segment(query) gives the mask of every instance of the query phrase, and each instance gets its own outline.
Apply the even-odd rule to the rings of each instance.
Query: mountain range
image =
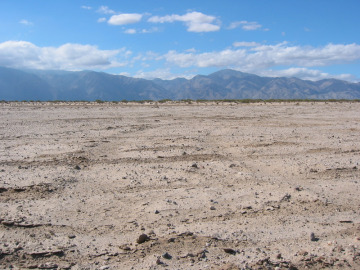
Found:
[[[112,75],[104,72],[86,71],[73,72],[69,71],[37,70],[24,70],[0,67],[0,100],[8,101],[15,100],[40,100],[44,101],[49,100],[100,100],[109,101],[132,100],[153,100],[170,99],[174,100],[189,99],[206,99],[210,100],[219,99],[360,99],[360,83],[355,83],[334,79],[326,79],[318,81],[301,80],[297,78],[277,77],[263,77],[229,69],[221,70],[209,75],[197,75],[191,79],[179,78],[168,80],[157,79],[149,80],[118,75]]]

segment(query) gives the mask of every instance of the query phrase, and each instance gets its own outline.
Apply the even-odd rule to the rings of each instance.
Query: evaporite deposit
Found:
[[[360,269],[360,103],[342,102],[259,103],[251,104],[221,103],[118,103],[3,103],[0,109],[0,269],[132,269],[276,269],[312,269],[327,268]]]

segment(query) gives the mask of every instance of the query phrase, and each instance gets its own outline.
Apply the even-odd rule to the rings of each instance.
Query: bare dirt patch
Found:
[[[0,269],[31,269],[310,269],[331,268],[360,269],[360,103],[300,103],[217,104],[213,103],[191,104],[166,103],[162,104],[64,103],[1,103],[0,110]]]

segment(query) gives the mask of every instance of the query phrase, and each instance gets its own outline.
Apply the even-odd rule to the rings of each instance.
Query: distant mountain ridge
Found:
[[[206,76],[198,75],[190,79],[178,78],[171,80],[154,79],[150,80],[128,77],[120,75],[113,75],[101,72],[89,71],[70,72],[66,71],[22,70],[0,67],[0,100],[80,100],[103,100],[108,101],[125,100],[150,100],[171,99],[175,100],[186,99],[307,99],[360,99],[360,83],[354,83],[333,79],[326,79],[318,81],[301,80],[297,78],[275,77],[263,77],[256,75],[228,69],[218,71]]]

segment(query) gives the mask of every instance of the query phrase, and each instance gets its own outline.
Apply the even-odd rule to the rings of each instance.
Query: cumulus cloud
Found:
[[[360,59],[360,45],[356,44],[329,44],[323,47],[290,46],[285,42],[273,45],[260,45],[248,48],[244,47],[237,49],[226,49],[221,51],[207,52],[195,54],[196,53],[180,53],[173,50],[164,55],[164,59],[168,62],[183,67],[197,66],[198,67],[221,67],[236,66],[245,68],[248,70],[252,70],[268,68],[276,66],[301,66],[305,67],[324,66],[349,62]]]
[[[202,67],[232,68],[248,72],[257,73],[263,75],[277,74],[281,76],[294,76],[306,79],[319,79],[331,77],[331,76],[316,69],[309,69],[309,67],[315,67],[328,66],[352,62],[360,59],[360,45],[356,44],[331,44],[321,47],[299,46],[290,46],[288,43],[285,42],[273,45],[260,45],[256,43],[240,43],[234,45],[241,45],[240,48],[230,49],[226,49],[219,51],[197,53],[193,52],[179,52],[172,50],[161,57],[168,63],[182,68],[197,67]],[[351,76],[347,74],[332,76],[339,79],[349,80]],[[271,70],[274,68],[285,68],[282,72],[276,70]]]
[[[178,21],[185,23],[187,27],[187,31],[192,32],[208,32],[217,31],[221,28],[218,24],[214,24],[216,17],[204,14],[200,12],[189,12],[183,15],[171,14],[173,15],[159,16],[153,16],[148,19],[149,22],[156,23],[166,23],[166,22],[170,23]]]
[[[113,14],[117,13],[115,11],[110,9],[108,6],[101,6],[97,11],[98,13],[105,14]]]
[[[260,44],[256,42],[234,42],[233,45],[235,47],[252,47],[259,46]]]
[[[248,31],[257,30],[262,27],[262,25],[256,22],[242,21],[238,21],[231,23],[228,29],[234,29],[240,27],[244,30]]]
[[[139,22],[142,18],[143,15],[142,14],[132,13],[122,13],[124,14],[113,15],[108,21],[109,24],[114,25],[122,25],[131,24]]]
[[[282,70],[273,70],[271,69],[258,72],[258,75],[273,77],[295,77],[300,78],[304,80],[311,80],[315,81],[323,79],[333,78],[343,80],[352,81],[357,79],[352,75],[350,74],[345,74],[333,75],[316,69],[312,69],[297,67],[293,67],[295,68],[290,68]]]
[[[7,41],[0,44],[0,66],[19,68],[48,69],[74,70],[91,69],[107,69],[113,67],[125,66],[125,62],[119,62],[118,58],[125,58],[130,53],[124,49],[114,50],[101,50],[96,47],[98,46],[75,44],[68,43],[58,47],[39,47],[29,42],[23,41]]]

